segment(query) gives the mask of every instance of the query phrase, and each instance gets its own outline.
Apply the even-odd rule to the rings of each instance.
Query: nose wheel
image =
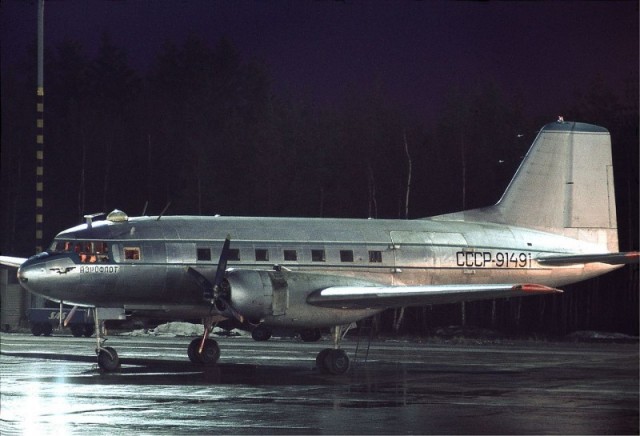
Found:
[[[101,369],[106,372],[112,372],[116,370],[120,367],[120,363],[118,355],[115,349],[111,347],[102,347],[97,352],[97,356],[98,364]]]

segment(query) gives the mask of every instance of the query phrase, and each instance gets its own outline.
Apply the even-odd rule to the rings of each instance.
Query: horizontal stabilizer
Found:
[[[537,262],[543,265],[558,266],[566,265],[592,263],[603,263],[611,265],[615,265],[636,264],[640,263],[640,252],[624,252],[620,253],[587,254],[581,255],[557,255],[538,257]]]
[[[5,256],[0,256],[0,264],[3,265],[13,267],[20,267],[27,259],[28,258],[24,258]]]
[[[313,292],[307,299],[308,303],[316,306],[347,309],[355,309],[378,308],[454,303],[466,301],[527,296],[531,295],[563,292],[559,289],[537,284],[451,284],[447,285],[405,286],[386,287],[372,286],[341,286],[331,287]]]

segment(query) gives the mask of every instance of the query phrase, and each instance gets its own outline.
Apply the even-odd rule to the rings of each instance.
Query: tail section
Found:
[[[543,127],[503,196],[495,207],[505,223],[538,229],[600,244],[606,243],[608,251],[618,251],[616,210],[610,136],[607,130],[598,126],[581,123],[569,123],[555,122]]]
[[[597,244],[607,251],[618,252],[617,224],[610,136],[607,130],[599,126],[582,123],[561,121],[548,124],[542,128],[502,197],[495,206],[463,212],[464,220],[483,220],[546,231]]]

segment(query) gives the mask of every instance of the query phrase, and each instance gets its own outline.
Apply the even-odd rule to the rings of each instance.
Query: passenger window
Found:
[[[311,250],[311,255],[313,263],[314,262],[325,262],[325,250],[315,249],[316,250]]]
[[[269,253],[267,249],[255,249],[255,260],[258,261],[268,261],[269,259]]]
[[[380,251],[374,250],[376,251],[371,250],[370,252],[369,250],[369,262],[374,263],[381,263],[382,261],[382,252]]]
[[[101,242],[83,241],[75,243],[68,241],[61,241],[56,243],[55,250],[59,252],[73,252],[77,254],[81,263],[104,263],[110,261],[108,245],[106,242]]]
[[[239,249],[229,249],[228,254],[228,260],[233,261],[240,261],[240,254]]]
[[[211,249],[209,248],[197,248],[197,260],[200,261],[211,261]]]
[[[287,261],[297,261],[297,254],[296,250],[285,250],[283,251],[284,255],[284,260]]]
[[[140,248],[136,247],[125,247],[124,250],[124,256],[125,260],[136,260],[136,261],[141,259],[141,255]]]
[[[340,250],[340,258],[341,262],[353,262],[354,259],[352,250]]]

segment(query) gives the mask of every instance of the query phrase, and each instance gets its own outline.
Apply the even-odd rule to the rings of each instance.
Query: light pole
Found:
[[[44,97],[43,74],[44,34],[44,0],[38,0],[37,11],[38,38],[37,39],[37,93],[36,108],[37,112],[36,125],[36,206],[35,215],[36,219],[35,236],[36,253],[43,252],[43,230],[44,226],[43,209],[44,205],[43,196],[44,169],[43,165],[44,157]]]

